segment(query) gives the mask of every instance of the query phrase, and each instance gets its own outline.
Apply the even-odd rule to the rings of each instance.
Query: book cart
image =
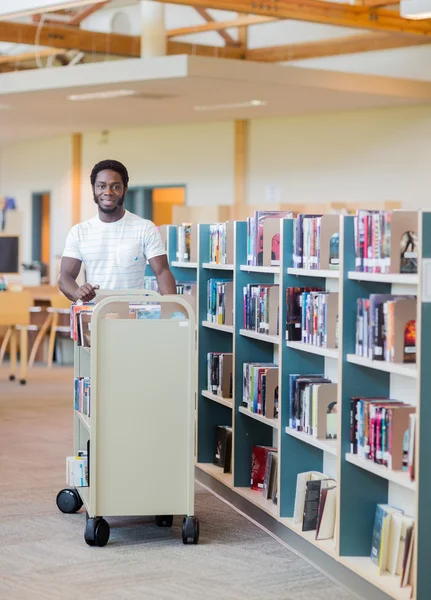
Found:
[[[198,311],[197,468],[260,508],[289,529],[369,583],[369,598],[404,600],[426,600],[430,597],[431,571],[429,564],[431,521],[431,480],[426,465],[431,455],[431,404],[429,400],[431,339],[431,213],[418,210],[418,274],[393,272],[388,274],[355,272],[354,219],[350,216],[339,216],[340,248],[340,270],[296,268],[293,261],[293,219],[280,220],[280,266],[247,266],[247,227],[245,222],[233,222],[233,258],[230,264],[221,265],[209,262],[210,225],[202,224],[198,226]],[[351,398],[356,396],[393,398],[416,406],[415,461],[415,479],[411,481],[408,472],[389,468],[361,458],[351,452]],[[356,299],[373,293],[414,294],[417,298],[416,331],[416,363],[373,361],[355,355],[356,315]],[[318,287],[338,294],[339,348],[286,341],[286,287]],[[322,373],[337,385],[337,440],[315,437],[289,427],[289,375]],[[413,578],[404,588],[400,583],[400,576],[385,572],[381,574],[370,557],[377,504],[390,504],[415,519],[415,558],[412,568]],[[322,472],[336,481],[336,519],[333,539],[316,540],[315,531],[305,531],[294,519],[297,475],[308,471]],[[279,367],[279,418],[275,419],[251,412],[243,406],[243,363],[252,362],[276,362]],[[248,283],[273,283],[280,285],[279,332],[269,335],[246,330],[244,323],[243,290]],[[252,448],[257,445],[278,447],[278,499],[276,503],[251,488]],[[233,325],[219,325],[207,321],[207,283],[211,277],[233,282]],[[208,391],[208,357],[209,352],[233,353],[233,395],[228,397]],[[214,461],[217,426],[232,427],[232,468],[228,473]]]
[[[87,515],[84,539],[89,546],[105,546],[109,540],[110,528],[104,516],[156,515],[156,524],[161,527],[172,527],[173,515],[185,515],[182,526],[183,543],[199,543],[199,521],[194,516],[195,348],[195,315],[189,304],[179,296],[168,295],[162,296],[148,290],[125,291],[98,292],[91,318],[91,348],[75,345],[74,363],[75,377],[90,377],[91,387],[90,416],[74,410],[74,455],[86,450],[88,458],[88,486],[61,490],[57,497],[57,506],[63,513],[75,513],[84,505]],[[130,310],[160,302],[160,319],[130,318]],[[180,309],[186,317],[177,321],[169,317]]]

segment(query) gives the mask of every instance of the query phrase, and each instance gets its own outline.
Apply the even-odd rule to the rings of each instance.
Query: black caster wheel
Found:
[[[172,527],[173,523],[173,516],[171,515],[165,515],[163,516],[157,516],[156,515],[155,520],[157,527],[165,527],[167,528]]]
[[[26,384],[26,380],[22,379],[21,378],[20,383],[21,385],[25,385]]]
[[[75,513],[81,509],[83,503],[79,495],[75,490],[67,489],[62,489],[58,494],[56,500],[56,504],[60,511],[67,514],[71,514]]]
[[[182,539],[184,544],[187,544],[190,539],[194,544],[197,544],[199,540],[199,535],[200,531],[199,524],[199,520],[194,517],[185,517],[183,521],[182,528]]]
[[[16,378],[15,375],[9,375],[9,380],[11,381],[15,381]]]
[[[108,543],[110,535],[110,529],[109,525],[107,521],[100,517],[94,518],[87,518],[87,519],[84,537],[87,545],[92,546],[104,547]]]

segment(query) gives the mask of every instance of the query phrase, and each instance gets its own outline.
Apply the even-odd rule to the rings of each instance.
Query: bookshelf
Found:
[[[387,503],[400,507],[409,515],[416,517],[417,581],[412,597],[417,600],[427,597],[431,584],[431,573],[425,562],[431,546],[427,532],[431,531],[431,483],[424,468],[418,481],[411,481],[408,473],[393,470],[350,453],[350,399],[355,396],[396,398],[416,405],[416,473],[419,478],[419,463],[425,464],[431,454],[431,437],[428,431],[431,420],[431,405],[426,392],[431,386],[431,334],[431,299],[422,292],[431,277],[431,234],[431,213],[420,212],[418,274],[388,274],[360,273],[355,271],[353,216],[340,216],[340,270],[293,268],[293,219],[280,221],[281,266],[259,267],[246,265],[246,222],[234,221],[234,260],[222,277],[232,277],[234,292],[234,320],[231,333],[205,324],[206,310],[206,283],[219,266],[208,264],[209,225],[200,225],[197,275],[199,294],[198,363],[198,390],[206,390],[206,353],[211,352],[233,352],[233,406],[221,406],[206,393],[199,393],[197,420],[198,438],[197,467],[276,519],[285,526],[335,560],[344,565],[395,600],[410,598],[411,586],[400,588],[400,577],[386,573],[380,576],[370,557],[374,519],[377,503]],[[373,360],[355,355],[356,299],[373,293],[418,294],[417,337],[417,364],[408,364]],[[338,294],[339,339],[337,348],[316,346],[296,341],[286,341],[286,305],[285,290],[290,287],[313,287]],[[338,439],[321,439],[289,428],[289,408],[288,404],[289,374],[322,374],[337,385]],[[293,522],[297,473],[317,470],[337,480],[337,519],[334,539],[317,541],[312,532],[302,532],[300,524]],[[248,362],[274,362],[279,365],[279,419],[271,419],[252,413],[243,406],[243,363]],[[261,334],[244,328],[243,288],[250,283],[262,284],[279,283],[279,331],[277,335]],[[258,444],[278,447],[278,504],[266,500],[261,493],[250,489],[251,447]],[[233,428],[232,473],[223,473],[222,469],[212,464],[216,425],[227,425]]]

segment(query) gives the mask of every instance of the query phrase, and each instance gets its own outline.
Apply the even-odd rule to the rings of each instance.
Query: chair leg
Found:
[[[12,328],[10,327],[9,327],[6,332],[4,339],[0,348],[0,366],[2,365],[7,348],[8,345],[11,337],[12,332]]]
[[[13,380],[16,378],[17,366],[17,341],[16,330],[14,326],[11,331],[10,348],[10,360],[11,368],[10,379]]]
[[[33,367],[36,356],[43,339],[47,333],[53,319],[53,315],[49,314],[42,326],[33,344],[28,363],[29,368]]]
[[[28,330],[24,325],[21,330],[20,341],[20,383],[22,384],[26,383],[27,377],[28,348]]]
[[[54,350],[55,346],[56,328],[58,326],[59,316],[58,314],[54,314],[53,317],[50,333],[48,351],[48,358],[47,367],[52,369],[53,363]]]

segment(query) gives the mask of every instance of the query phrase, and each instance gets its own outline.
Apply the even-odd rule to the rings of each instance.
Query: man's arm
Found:
[[[159,290],[162,295],[169,294],[176,294],[176,283],[171,271],[170,270],[168,262],[166,255],[161,255],[150,259],[149,263],[157,279]]]
[[[58,279],[58,284],[61,291],[67,298],[73,302],[80,300],[87,302],[91,301],[95,296],[95,290],[99,289],[99,285],[93,286],[87,283],[82,286],[78,286],[75,279],[78,277],[81,267],[81,261],[77,259],[68,257],[63,257],[61,261],[60,272]]]

